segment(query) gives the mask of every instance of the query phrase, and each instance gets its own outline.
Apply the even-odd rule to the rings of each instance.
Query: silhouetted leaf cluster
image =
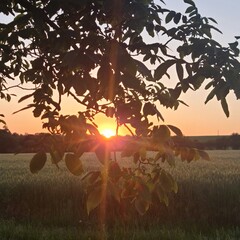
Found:
[[[177,184],[171,175],[162,168],[161,163],[166,161],[172,168],[175,164],[175,155],[188,162],[202,158],[209,161],[208,153],[195,148],[177,145],[170,135],[182,136],[181,130],[174,126],[160,123],[164,118],[161,113],[162,107],[177,110],[180,104],[188,105],[180,99],[181,95],[191,90],[196,91],[203,85],[209,92],[205,103],[215,98],[220,102],[225,114],[230,116],[226,98],[230,91],[234,92],[236,99],[240,99],[240,69],[238,40],[224,47],[212,38],[212,31],[219,31],[215,26],[216,20],[201,16],[193,0],[184,0],[186,7],[185,14],[166,8],[164,1],[142,0],[55,1],[49,0],[16,0],[0,2],[0,13],[11,16],[8,24],[0,23],[0,98],[11,101],[10,80],[17,82],[16,86],[24,89],[25,83],[33,86],[26,95],[19,98],[19,102],[29,101],[30,103],[14,113],[28,109],[32,109],[34,117],[41,117],[44,126],[51,134],[42,136],[41,142],[35,142],[38,149],[30,164],[30,170],[36,174],[46,163],[46,153],[50,152],[51,162],[58,167],[58,163],[64,159],[68,170],[76,175],[83,175],[81,159],[82,154],[89,151],[94,152],[102,166],[102,171],[90,173],[85,177],[87,183],[87,209],[88,213],[100,205],[104,205],[107,198],[112,197],[121,204],[121,200],[127,198],[140,215],[144,214],[153,202],[154,197],[167,206],[170,192],[177,192]],[[111,158],[111,152],[116,156],[116,149],[111,149],[110,142],[105,140],[99,133],[94,117],[100,113],[108,117],[115,118],[118,132],[119,127],[125,127],[133,136],[123,144],[122,155],[131,157],[135,165],[134,169],[119,168],[116,158]],[[64,115],[62,109],[64,97],[72,97],[79,105],[79,112],[75,115]],[[176,70],[176,78],[171,88],[165,85],[164,78],[171,78],[170,71]],[[148,150],[154,150],[156,154],[153,158],[147,155]],[[5,131],[2,136],[9,137],[13,136]],[[153,116],[158,121],[153,121]],[[6,123],[0,118],[1,123]]]

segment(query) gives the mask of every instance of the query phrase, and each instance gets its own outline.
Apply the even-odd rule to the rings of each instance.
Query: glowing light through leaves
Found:
[[[115,136],[115,131],[111,129],[104,129],[100,131],[101,134],[107,138],[109,138],[113,136]]]

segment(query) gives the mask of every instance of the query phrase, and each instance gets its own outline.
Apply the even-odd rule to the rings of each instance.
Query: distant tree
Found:
[[[240,149],[240,135],[237,133],[233,133],[229,138],[229,144],[231,148],[235,150]]]
[[[16,146],[15,141],[15,140],[12,135],[10,131],[5,127],[4,129],[0,129],[0,153],[11,153],[15,147]]]
[[[87,201],[88,213],[106,200],[105,192],[120,203],[125,199],[134,204],[136,209],[142,215],[149,209],[155,194],[162,203],[168,204],[168,193],[172,191],[177,192],[177,186],[172,176],[163,169],[160,163],[166,161],[172,166],[174,162],[174,156],[179,155],[181,159],[190,161],[200,158],[210,159],[206,153],[197,149],[175,147],[170,137],[172,133],[181,136],[181,130],[171,125],[155,125],[148,118],[153,116],[160,121],[164,121],[160,109],[164,107],[176,110],[180,104],[186,104],[180,99],[180,95],[190,90],[198,90],[203,84],[210,92],[205,103],[216,97],[221,104],[225,114],[229,117],[229,112],[226,98],[231,89],[240,98],[240,70],[238,42],[231,43],[226,48],[212,38],[212,30],[220,32],[215,26],[216,20],[201,16],[193,0],[184,0],[187,8],[184,14],[167,8],[163,1],[143,0],[99,0],[95,1],[59,0],[5,0],[0,2],[0,12],[13,18],[10,22],[0,24],[0,95],[2,99],[10,100],[10,82],[16,81],[16,87],[25,88],[25,83],[32,84],[34,89],[19,99],[19,103],[30,98],[32,102],[20,111],[31,108],[35,117],[40,117],[45,121],[43,127],[47,129],[54,135],[44,142],[42,150],[33,157],[30,166],[32,172],[38,172],[44,165],[46,158],[45,146],[50,144],[52,161],[55,165],[63,158],[65,153],[71,149],[71,153],[65,154],[66,165],[73,174],[82,175],[83,170],[80,158],[84,151],[94,151],[103,165],[103,171],[87,173],[83,179],[88,180]],[[94,122],[94,117],[101,112],[108,117],[115,117],[117,124],[117,133],[120,126],[125,126],[134,136],[127,145],[121,156],[132,156],[137,169],[122,169],[115,160],[111,160],[107,143],[103,141]],[[79,104],[79,113],[75,115],[61,115],[62,100],[64,96],[72,96]],[[169,70],[175,70],[177,75],[175,87],[164,86],[163,78],[170,77]],[[146,152],[149,148],[157,151],[156,156],[148,158]],[[56,140],[54,134],[63,135]]]
[[[229,138],[227,137],[221,137],[217,139],[211,144],[213,145],[213,149],[215,149],[226,150],[229,146]]]

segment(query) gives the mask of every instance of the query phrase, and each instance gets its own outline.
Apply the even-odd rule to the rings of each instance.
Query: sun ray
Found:
[[[115,136],[115,131],[111,129],[106,129],[108,128],[101,130],[100,132],[103,136],[107,138],[111,138],[111,137]]]

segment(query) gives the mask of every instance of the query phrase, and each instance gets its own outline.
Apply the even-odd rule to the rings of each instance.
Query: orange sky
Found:
[[[189,107],[181,105],[177,111],[162,109],[164,108],[159,108],[165,119],[165,124],[169,124],[177,126],[183,131],[184,135],[228,135],[234,132],[240,133],[240,101],[235,100],[232,93],[228,98],[230,113],[229,119],[225,116],[219,102],[213,100],[206,105],[203,103],[207,95],[207,92],[201,90],[196,92],[190,92],[187,94],[182,96],[181,99],[188,103]],[[7,124],[11,132],[23,133],[31,133],[42,132],[41,125],[42,121],[33,117],[30,109],[13,115],[11,114],[22,107],[26,106],[27,102],[25,102],[18,104],[16,96],[9,104],[1,100],[1,112],[5,114],[6,118]],[[116,126],[114,119],[105,117],[102,113],[96,120],[100,131],[107,128],[115,130]],[[79,112],[79,106],[71,99],[66,101],[63,107],[64,113],[69,114]],[[123,126],[120,130],[120,134],[124,135],[130,133]],[[157,123],[156,119],[153,119],[154,123]],[[162,125],[162,122],[158,123]]]
[[[230,116],[228,119],[224,114],[219,103],[214,99],[204,106],[204,102],[208,93],[208,92],[202,90],[195,92],[190,92],[180,98],[190,105],[190,107],[182,106],[176,111],[160,109],[165,119],[165,124],[171,124],[177,126],[183,131],[184,135],[226,135],[234,133],[240,133],[240,101],[236,101],[232,93],[229,95],[228,100],[230,112]],[[222,0],[196,0],[196,3],[202,15],[214,17],[219,23],[218,28],[222,30],[224,35],[216,34],[215,38],[223,44],[234,41],[234,36],[240,36],[240,17],[239,13],[240,5],[240,0],[234,0],[228,1]],[[4,114],[6,117],[7,124],[11,132],[23,133],[31,133],[42,132],[41,124],[42,120],[33,118],[31,110],[27,110],[14,115],[11,114],[22,107],[26,106],[27,102],[24,102],[20,104],[16,103],[18,98],[14,97],[10,104],[0,99],[0,113]],[[110,119],[99,116],[97,120],[100,130],[106,128],[115,128],[115,124],[114,119]],[[73,114],[78,112],[78,105],[72,100],[68,100],[64,107],[66,113],[71,113]],[[182,1],[176,0],[165,0],[169,7],[183,9]],[[121,129],[120,134],[128,134],[127,130]],[[168,81],[172,84],[172,79]]]

